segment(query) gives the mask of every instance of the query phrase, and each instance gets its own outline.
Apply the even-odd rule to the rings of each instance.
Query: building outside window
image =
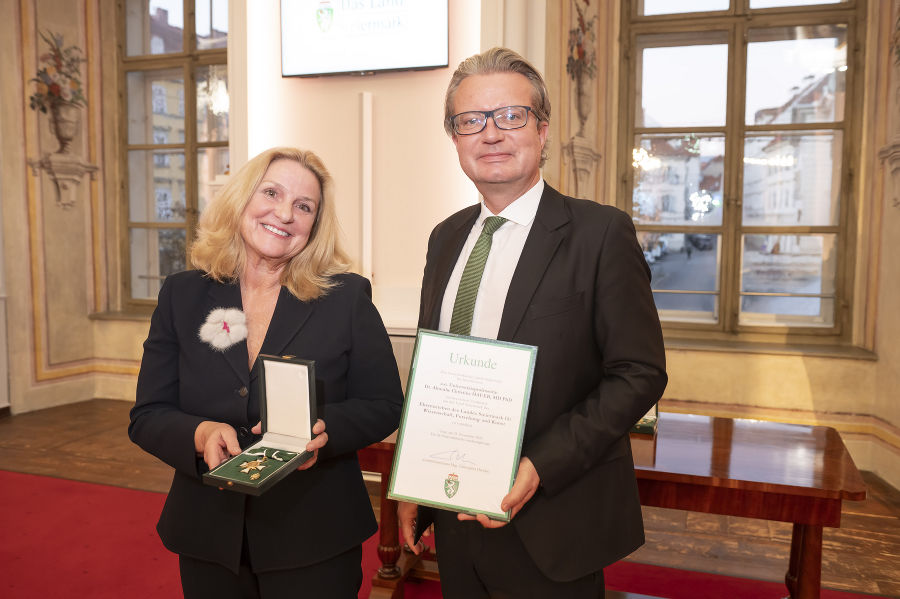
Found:
[[[860,51],[864,34],[862,1],[765,0],[634,0],[623,4],[624,73],[621,159],[628,165],[622,189],[653,275],[652,287],[661,318],[668,333],[699,338],[791,339],[800,342],[839,342],[848,339],[851,265],[849,255],[851,183],[862,80]]]
[[[120,62],[123,93],[122,170],[126,179],[123,220],[128,239],[123,244],[125,306],[153,305],[165,276],[187,268],[187,255],[200,213],[210,198],[211,185],[217,176],[227,174],[229,162],[228,145],[229,104],[226,56],[228,0],[124,0],[122,14],[125,53]]]
[[[166,92],[166,88],[162,85],[155,83],[151,86],[152,94],[152,110],[154,114],[165,114],[167,111]]]

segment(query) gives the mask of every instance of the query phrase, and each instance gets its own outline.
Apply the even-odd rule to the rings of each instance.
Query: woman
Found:
[[[371,300],[368,280],[347,272],[349,262],[339,244],[332,180],[321,160],[311,152],[276,147],[257,156],[236,174],[203,213],[190,259],[196,270],[170,275],[162,285],[144,351],[129,431],[131,440],[175,469],[174,479],[156,530],[167,548],[178,554],[185,597],[356,597],[361,583],[361,543],[378,529],[354,451],[388,436],[398,425],[402,396],[397,368],[385,328]],[[253,442],[261,427],[253,364],[260,353],[294,356],[315,361],[319,419],[312,431],[318,435],[306,447],[314,456],[258,498],[202,484],[201,475]],[[205,326],[216,319],[215,336]],[[224,311],[232,322],[218,325]]]

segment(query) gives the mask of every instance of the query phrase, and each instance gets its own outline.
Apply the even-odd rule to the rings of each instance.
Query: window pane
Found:
[[[833,297],[818,299],[814,298],[782,297],[752,297],[742,296],[739,324],[751,326],[792,326],[815,327],[832,327],[835,301]]]
[[[841,121],[844,117],[845,87],[845,73],[847,69],[846,25],[819,25],[750,30],[747,60],[746,123],[750,125],[786,124]]]
[[[183,51],[183,0],[126,0],[126,52],[128,56],[174,53]]]
[[[841,131],[817,133],[780,133],[776,135],[749,136],[745,141],[744,154],[743,201],[743,225],[751,226],[829,226],[838,223],[842,138]]]
[[[152,151],[128,151],[129,167],[128,177],[129,183],[129,221],[134,222],[185,222],[185,159],[183,151],[169,150],[154,150]]]
[[[198,67],[196,71],[197,119],[197,142],[222,141],[228,141],[228,124],[229,98],[227,84],[227,68],[225,64]]]
[[[639,14],[648,16],[650,15],[684,13],[727,10],[729,7],[729,0],[643,0],[643,9],[639,8]]]
[[[657,307],[663,320],[673,321],[714,322],[718,319],[719,261],[719,235],[708,234],[638,232],[638,238],[652,272],[652,287]]]
[[[750,0],[750,8],[755,9],[779,7],[783,7],[806,6],[822,4],[838,4],[847,0]]]
[[[134,71],[127,73],[128,113],[128,144],[173,143],[184,143],[185,137],[184,112],[184,83],[181,69],[148,71]]]
[[[743,241],[741,280],[741,302],[740,323],[754,325],[782,325],[801,324],[805,326],[832,326],[834,321],[834,301],[837,254],[837,236],[832,234],[820,235],[745,235]]]
[[[199,212],[202,213],[206,206],[215,196],[226,180],[229,169],[229,155],[228,148],[205,148],[198,151],[198,192]]]
[[[723,170],[725,141],[723,136],[698,137],[693,135],[646,135],[637,137],[632,157],[635,170],[633,197],[633,216],[636,223],[714,225],[719,225],[722,221]]]
[[[228,28],[228,0],[195,0],[195,24],[197,49],[201,50],[226,47]]]
[[[636,96],[635,124],[639,127],[696,126],[720,126],[725,124],[728,56],[727,36],[723,31],[709,34],[671,34],[638,36],[638,50],[637,81],[639,86]]]
[[[153,229],[133,228],[130,233],[131,277],[131,294],[134,299],[156,299],[163,279],[167,276],[185,269],[185,229]]]

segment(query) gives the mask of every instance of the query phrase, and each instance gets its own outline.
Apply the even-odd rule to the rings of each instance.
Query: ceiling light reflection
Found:
[[[643,148],[635,148],[633,151],[633,167],[637,169],[648,170],[654,170],[661,167],[661,160],[652,156]]]

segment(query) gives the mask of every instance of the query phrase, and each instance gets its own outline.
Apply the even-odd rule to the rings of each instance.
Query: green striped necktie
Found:
[[[450,333],[465,335],[470,335],[476,297],[492,242],[492,235],[508,220],[502,217],[492,216],[485,219],[482,231],[475,243],[463,270],[452,313],[450,328]]]

